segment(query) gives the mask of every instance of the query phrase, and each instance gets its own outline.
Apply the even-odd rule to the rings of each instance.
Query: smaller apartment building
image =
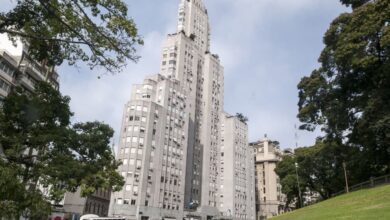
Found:
[[[34,91],[35,85],[37,82],[44,81],[50,83],[55,89],[59,89],[58,75],[54,68],[47,65],[43,62],[38,62],[32,59],[29,55],[27,46],[19,44],[18,47],[14,47],[10,41],[6,42],[4,35],[0,35],[0,105],[6,96],[8,96],[11,91],[13,87],[19,86],[26,91],[30,92]]]
[[[220,174],[220,208],[221,216],[225,219],[243,220],[245,219],[250,220],[255,219],[255,206],[254,165],[253,148],[248,145],[248,128],[247,124],[238,118],[225,113],[222,113],[222,127]]]
[[[109,190],[103,190],[99,189],[91,195],[86,197],[81,197],[81,190],[79,189],[74,193],[66,193],[63,200],[63,210],[66,219],[79,219],[82,215],[89,214],[94,214],[103,217],[108,215],[110,201],[111,193]]]

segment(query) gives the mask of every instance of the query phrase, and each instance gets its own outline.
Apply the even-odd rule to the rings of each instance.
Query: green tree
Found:
[[[4,151],[0,161],[0,218],[10,218],[22,215],[31,219],[45,219],[50,211],[52,202],[57,202],[62,199],[65,192],[74,192],[80,187],[83,196],[91,194],[98,188],[120,190],[124,183],[122,178],[116,171],[120,163],[115,160],[109,145],[114,131],[107,125],[97,122],[71,124],[70,120],[72,115],[69,106],[69,98],[63,96],[46,83],[37,83],[34,94],[26,94],[19,90],[11,94],[5,99],[3,108],[0,112],[0,145]]]
[[[303,196],[305,192],[315,192],[319,194],[322,199],[328,199],[335,193],[344,190],[345,186],[343,164],[345,161],[349,161],[347,169],[349,169],[355,166],[359,167],[359,159],[354,159],[357,152],[356,150],[348,148],[340,147],[339,143],[319,140],[314,146],[308,147],[297,148],[293,155],[284,155],[281,160],[277,165],[275,171],[278,175],[280,177],[283,193],[287,195],[287,202],[295,201],[299,201],[297,174],[298,173],[302,194]],[[354,178],[350,178],[350,183],[353,184],[358,182],[359,180]],[[296,171],[295,163],[299,166]],[[343,150],[350,150],[350,152],[343,152]],[[352,172],[348,171],[348,176],[350,176]],[[299,208],[299,203],[295,205]]]
[[[344,189],[344,177],[342,165],[345,159],[345,158],[338,155],[346,155],[339,151],[343,149],[337,143],[318,141],[314,146],[297,149],[295,153],[296,161],[299,166],[299,175],[305,180],[307,188],[311,191],[316,192],[320,195],[322,199],[328,199],[335,193]]]
[[[298,117],[303,124],[301,129],[313,130],[319,125],[325,133],[325,140],[336,143],[341,148],[353,148],[352,152],[361,151],[356,155],[360,160],[360,164],[364,164],[364,172],[353,171],[355,179],[366,180],[371,176],[376,176],[390,173],[390,59],[390,0],[364,1],[351,1],[342,1],[342,3],[353,6],[353,11],[349,13],[343,13],[333,21],[325,35],[324,39],[325,47],[319,59],[321,67],[313,71],[309,77],[304,77],[298,85],[299,93],[299,112]],[[345,150],[339,152],[349,152],[349,149]]]
[[[295,168],[296,158],[292,155],[284,155],[281,161],[277,163],[277,165],[275,169],[276,174],[278,175],[280,179],[280,183],[282,187],[282,191],[286,196],[287,200],[286,203],[285,208],[289,207],[291,203],[295,202],[296,209],[301,207],[299,200],[299,198],[298,181]],[[303,179],[299,179],[301,192],[304,193],[306,188],[306,181]]]
[[[15,8],[8,12],[0,13],[0,33],[6,33],[14,41],[19,38],[28,45],[29,53],[35,60],[48,62],[49,65],[60,65],[65,59],[72,65],[79,61],[85,62],[92,68],[99,66],[103,67],[108,71],[113,73],[121,70],[128,60],[137,61],[139,57],[136,54],[136,46],[144,43],[138,35],[136,26],[133,20],[127,16],[128,9],[125,3],[121,0],[17,0]]]
[[[241,113],[236,113],[235,117],[236,117],[242,122],[246,124],[248,122],[248,118]]]
[[[352,6],[352,8],[356,8],[361,6],[366,3],[370,1],[371,0],[340,0],[344,5],[348,6]]]

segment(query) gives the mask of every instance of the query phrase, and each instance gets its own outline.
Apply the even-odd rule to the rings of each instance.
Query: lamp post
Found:
[[[349,193],[348,179],[347,175],[346,166],[346,164],[344,160],[342,164],[343,166],[344,173],[346,188],[346,193]]]
[[[300,186],[298,171],[298,164],[297,162],[296,161],[295,166],[297,181],[299,196],[299,201],[301,205],[301,207],[305,206],[303,204],[301,191]]]

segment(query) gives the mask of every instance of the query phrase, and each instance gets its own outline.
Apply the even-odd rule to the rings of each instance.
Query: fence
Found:
[[[390,184],[390,175],[388,175],[384,176],[375,178],[371,178],[371,179],[365,182],[363,182],[359,184],[354,185],[350,187],[349,188],[349,192],[351,192],[363,189],[372,188],[377,187],[383,185]],[[346,193],[346,190],[344,190],[337,193],[331,195],[333,197]]]

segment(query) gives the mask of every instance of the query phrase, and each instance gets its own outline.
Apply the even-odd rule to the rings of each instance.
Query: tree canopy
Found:
[[[35,60],[48,62],[49,65],[60,65],[65,59],[72,65],[79,61],[85,62],[92,68],[99,66],[103,67],[108,71],[112,73],[120,71],[126,64],[127,59],[136,62],[139,58],[136,54],[136,46],[144,43],[138,33],[135,22],[127,16],[128,9],[125,3],[121,0],[17,0],[15,8],[8,12],[0,13],[0,33],[6,33],[14,42],[19,37],[28,47],[29,53]]]
[[[248,120],[248,118],[241,113],[236,113],[235,117],[236,117],[242,122],[245,124],[247,124]]]
[[[342,3],[347,6],[352,6],[352,8],[356,8],[361,6],[366,3],[370,1],[371,0],[340,0],[341,2]]]
[[[74,192],[80,187],[83,196],[91,194],[98,188],[120,190],[124,183],[122,178],[116,171],[120,163],[116,161],[109,145],[113,134],[113,129],[106,125],[99,122],[92,122],[71,124],[70,120],[72,115],[69,106],[69,98],[63,96],[46,83],[38,83],[34,94],[26,94],[19,90],[10,94],[4,101],[3,108],[0,112],[0,145],[4,151],[0,161],[0,218],[10,218],[21,215],[32,219],[41,219],[50,213],[51,204],[58,202],[63,198],[65,192]]]
[[[360,151],[359,157],[360,163],[365,165],[366,169],[359,174],[361,179],[365,181],[371,176],[376,176],[390,173],[390,61],[390,0],[377,0],[375,1],[341,1],[345,4],[354,6],[353,11],[349,13],[343,13],[332,22],[324,38],[325,47],[322,52],[319,59],[321,67],[313,71],[311,75],[302,79],[298,86],[299,92],[299,120],[303,122],[302,129],[312,130],[318,126],[322,127],[327,141],[336,141],[339,147],[350,148]]]
[[[338,143],[326,141],[318,141],[314,146],[308,147],[297,148],[293,155],[283,155],[282,160],[277,165],[275,171],[280,178],[280,180],[282,187],[282,192],[286,194],[287,198],[287,205],[295,201],[297,207],[300,207],[299,200],[297,174],[299,178],[302,195],[313,193],[318,193],[320,199],[327,199],[337,192],[341,191],[345,188],[345,184],[343,164],[346,161],[352,161],[347,164],[348,176],[353,175],[352,167],[357,166],[358,160],[351,160],[355,156],[355,152],[339,152],[344,149],[339,147]],[[355,178],[350,178],[350,184],[355,184],[359,182],[359,180]],[[297,173],[296,170],[295,164],[297,164]],[[303,195],[303,200],[306,198]]]

